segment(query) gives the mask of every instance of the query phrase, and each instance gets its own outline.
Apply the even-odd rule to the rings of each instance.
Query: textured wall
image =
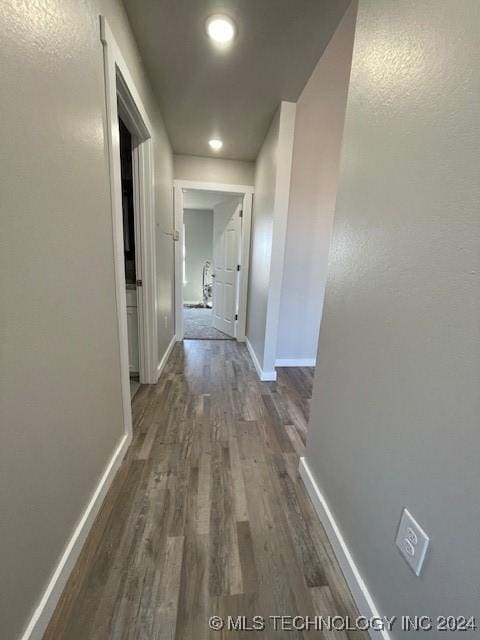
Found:
[[[283,101],[275,115],[257,158],[255,174],[255,190],[252,223],[250,267],[247,309],[247,337],[264,372],[273,373],[277,341],[277,332],[287,219],[295,117],[295,104]]]
[[[185,209],[184,214],[186,258],[185,267],[184,302],[198,303],[203,301],[202,274],[203,266],[208,259],[212,264],[213,256],[213,210],[197,210]]]
[[[348,10],[319,61],[297,103],[286,243],[276,359],[316,359],[324,290],[326,283],[329,245],[332,231],[339,163],[355,25],[356,7],[355,1]]]
[[[99,12],[106,14],[157,129],[154,133],[156,158],[157,222],[171,217],[171,163],[169,147],[151,99],[121,3],[41,0],[28,4],[5,0],[0,9],[0,74],[2,78],[1,120],[3,127],[0,166],[1,195],[0,308],[1,346],[0,413],[1,435],[0,460],[0,539],[0,574],[4,583],[0,600],[1,637],[10,640],[17,638],[28,621],[123,432],[108,166],[104,135],[105,99],[102,45],[99,36]],[[159,306],[171,315],[171,241],[160,245],[158,268],[166,270]]]
[[[174,155],[174,175],[175,179],[209,182],[214,182],[228,184],[253,185],[254,179],[255,163],[206,157],[183,155]]]
[[[480,4],[475,1],[360,0],[358,13],[331,253],[318,357],[321,364],[316,378],[306,458],[380,610],[387,615],[478,615],[480,444],[480,286],[480,166],[480,38]],[[393,544],[402,507],[406,505],[431,537],[431,549],[421,578],[415,578]],[[466,633],[452,631],[448,638],[462,638]]]
[[[262,366],[265,341],[266,321],[272,245],[275,189],[276,181],[276,153],[278,142],[280,115],[279,108],[272,122],[256,161],[254,204],[252,218],[251,246],[248,293],[246,334]]]

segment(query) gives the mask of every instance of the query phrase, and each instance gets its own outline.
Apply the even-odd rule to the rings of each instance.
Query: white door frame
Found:
[[[157,338],[155,308],[156,291],[153,169],[152,126],[120,50],[105,18],[100,15],[100,36],[103,46],[105,79],[107,138],[110,175],[115,281],[124,423],[126,434],[131,435],[132,427],[129,370],[126,298],[126,284],[125,280],[121,172],[118,119],[119,111],[132,136],[134,146],[133,163],[134,179],[135,232],[141,244],[135,249],[141,254],[137,263],[141,269],[142,288],[137,292],[139,328],[140,383],[155,383],[157,366],[155,359],[157,352]]]
[[[175,247],[175,332],[177,341],[182,341],[184,336],[183,315],[183,240],[183,189],[192,189],[206,191],[216,191],[234,194],[243,195],[243,210],[241,244],[241,268],[239,274],[239,294],[238,317],[236,331],[236,339],[241,342],[246,341],[246,320],[250,250],[250,241],[252,210],[254,187],[250,185],[240,185],[183,180],[174,180],[174,200],[176,240]]]

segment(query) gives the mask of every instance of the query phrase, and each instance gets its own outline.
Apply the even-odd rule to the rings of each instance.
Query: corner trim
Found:
[[[277,375],[276,371],[263,371],[260,365],[259,361],[255,352],[247,336],[245,339],[246,345],[258,375],[261,381],[274,381],[277,379]]]
[[[131,441],[131,434],[125,434],[120,441],[104,471],[96,488],[61,557],[35,611],[34,612],[26,629],[21,637],[21,640],[41,640],[78,558],[88,535],[98,513]]]
[[[358,608],[360,615],[368,617],[381,617],[370,593],[356,565],[338,525],[324,497],[320,491],[304,457],[301,457],[299,465],[299,472],[317,514],[323,526],[334,551],[335,555],[349,587],[353,598]],[[372,640],[392,640],[387,630],[370,630],[369,634]]]
[[[176,335],[174,334],[162,358],[157,367],[156,377],[157,383],[161,374],[176,343]]]
[[[316,358],[305,358],[303,359],[276,359],[275,366],[282,367],[316,367]]]

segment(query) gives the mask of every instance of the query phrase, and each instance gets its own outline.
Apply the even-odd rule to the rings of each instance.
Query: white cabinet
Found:
[[[126,302],[127,308],[132,307],[136,308],[137,306],[137,293],[136,288],[129,288],[127,289],[126,290]]]
[[[131,374],[135,374],[139,372],[139,351],[138,328],[137,297],[135,289],[127,289],[126,293],[127,301],[127,321],[128,337],[129,359],[129,370]]]

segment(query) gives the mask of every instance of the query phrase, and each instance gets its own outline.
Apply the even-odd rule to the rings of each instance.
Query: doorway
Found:
[[[130,393],[132,400],[140,385],[140,362],[138,309],[139,305],[139,296],[136,288],[141,286],[141,280],[137,277],[137,273],[141,273],[141,265],[137,265],[137,256],[136,247],[139,228],[135,213],[134,196],[133,143],[132,135],[120,116],[119,119],[119,134],[122,196],[124,263],[126,290],[126,303]]]
[[[176,340],[188,339],[199,340],[245,340],[246,294],[247,290],[252,196],[253,188],[175,181],[175,203],[176,227],[179,232],[176,255]]]
[[[184,339],[196,339],[227,340],[236,338],[236,317],[238,313],[238,291],[241,256],[242,195],[212,191],[183,189],[183,299]]]
[[[119,342],[120,369],[125,440],[129,442],[132,436],[131,396],[137,385],[131,385],[130,374],[135,374],[138,368],[138,380],[133,381],[142,384],[153,384],[158,380],[157,341],[155,250],[155,239],[152,125],[114,37],[105,18],[100,16],[100,37],[103,45],[105,80],[107,146],[109,157],[115,285]],[[138,361],[134,352],[138,343]],[[127,175],[130,183],[126,189]]]

